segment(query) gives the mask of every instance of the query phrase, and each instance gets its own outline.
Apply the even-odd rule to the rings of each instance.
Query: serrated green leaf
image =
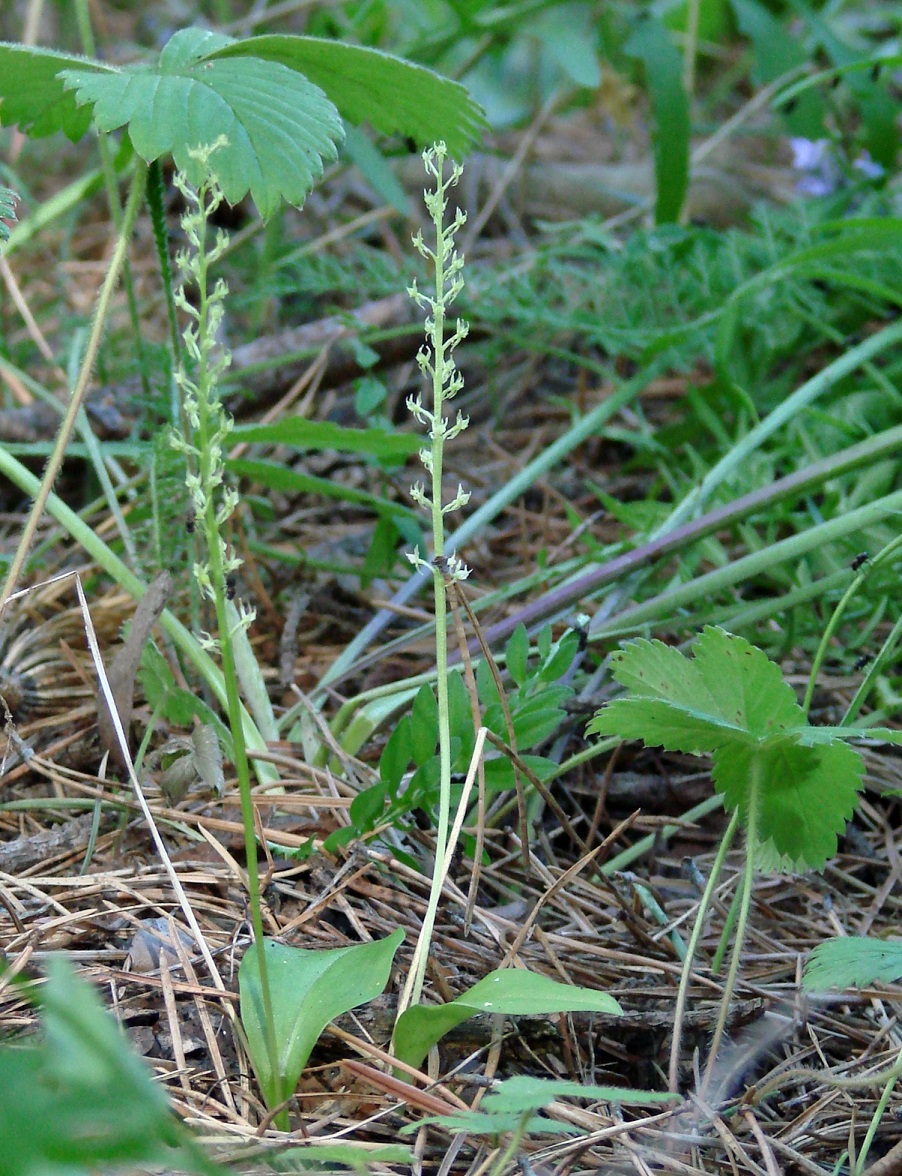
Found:
[[[674,705],[665,700],[637,697],[615,700],[605,706],[587,726],[587,733],[604,736],[613,736],[625,740],[640,740],[651,746],[698,755],[710,753],[722,745],[729,735],[741,740],[746,734],[739,729],[726,726],[722,720],[715,723],[710,715],[682,705]]]
[[[713,753],[713,779],[727,807],[746,819],[752,788],[758,788],[758,837],[770,864],[790,862],[819,870],[836,850],[837,838],[854,809],[861,786],[862,764],[857,752],[838,739],[828,742],[814,739],[792,689],[784,682],[778,666],[743,639],[709,626],[695,644],[692,659],[658,641],[631,641],[612,660],[613,675],[632,691],[632,697],[616,700],[601,710],[588,728],[593,733],[639,739],[649,745],[696,754]]]
[[[622,1015],[622,1010],[617,1001],[607,993],[560,983],[540,974],[518,969],[504,969],[490,973],[465,993],[447,1004],[435,1006],[415,1005],[402,1014],[395,1026],[395,1052],[399,1059],[413,1066],[419,1066],[431,1047],[453,1028],[478,1013],[522,1015],[576,1011],[597,1011],[613,1015]]]
[[[638,640],[630,642],[611,659],[614,677],[633,692],[634,698],[617,700],[601,711],[588,730],[601,734],[619,734],[625,738],[642,738],[651,745],[698,754],[711,751],[729,741],[767,738],[776,732],[795,730],[805,726],[804,715],[791,688],[784,682],[778,666],[746,640],[710,625],[695,643],[692,659],[659,641]],[[636,733],[641,730],[655,733],[655,739]]]
[[[83,57],[14,43],[0,43],[0,124],[7,126],[15,125],[28,135],[41,138],[61,131],[74,142],[82,137],[91,125],[92,114],[89,108],[79,108],[74,95],[67,91],[59,75],[65,69],[93,70],[105,73],[113,72],[112,68]]]
[[[866,937],[843,937],[824,941],[815,948],[804,969],[803,988],[808,991],[821,991],[831,988],[863,987],[877,981],[891,984],[902,978],[902,941],[896,940],[885,941]]]
[[[434,1124],[453,1134],[461,1133],[470,1136],[486,1136],[495,1137],[504,1133],[525,1132],[532,1137],[544,1135],[577,1135],[580,1129],[575,1126],[540,1116],[531,1116],[523,1124],[523,1116],[510,1112],[459,1111],[439,1116],[428,1116],[413,1124],[407,1124],[400,1129],[400,1134],[410,1134],[421,1129],[423,1125]]]
[[[282,35],[263,35],[232,43],[210,54],[208,60],[232,58],[249,55],[298,71],[322,89],[346,120],[357,125],[367,123],[385,134],[401,133],[425,147],[444,139],[452,158],[462,158],[488,127],[482,111],[463,86],[422,67],[374,49],[316,38]]]
[[[614,1102],[630,1105],[646,1105],[678,1100],[679,1095],[663,1092],[651,1092],[616,1086],[598,1086],[562,1079],[545,1079],[524,1075],[518,1075],[502,1081],[485,1097],[481,1105],[486,1110],[512,1111],[521,1113],[531,1110],[540,1110],[557,1098],[582,1098],[600,1102]]]
[[[716,788],[724,797],[725,807],[731,810],[738,806],[743,815],[747,810],[749,784],[756,769],[759,782],[759,837],[762,842],[772,841],[777,852],[814,869],[822,869],[828,858],[835,854],[839,835],[854,811],[862,784],[863,763],[857,752],[843,743],[813,748],[803,747],[787,736],[768,746],[724,746],[713,754],[713,776]]]
[[[95,124],[105,133],[125,126],[135,150],[147,163],[169,154],[192,184],[203,180],[199,163],[192,153],[225,137],[226,143],[210,157],[209,166],[229,203],[238,203],[249,191],[264,218],[273,214],[283,199],[299,206],[323,171],[323,161],[335,159],[344,131],[336,108],[316,86],[289,67],[249,56],[217,61],[210,51],[229,45],[229,39],[200,29],[186,29],[176,33],[164,47],[157,65],[137,64],[107,73],[91,69],[65,69],[61,75],[65,86],[74,91],[77,103],[92,105]]]

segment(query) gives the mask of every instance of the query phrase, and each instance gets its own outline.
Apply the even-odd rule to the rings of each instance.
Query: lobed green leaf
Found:
[[[745,821],[753,788],[757,790],[760,844],[767,849],[766,860],[820,869],[835,851],[838,837],[856,805],[863,771],[861,756],[836,736],[816,738],[790,686],[783,679],[778,666],[747,641],[715,627],[707,627],[695,643],[692,659],[659,641],[636,640],[627,644],[612,660],[613,675],[632,692],[630,697],[610,702],[589,725],[589,732],[644,741],[647,745],[696,754],[713,754],[713,781],[728,810],[738,810]]]
[[[230,59],[248,55],[299,71],[323,90],[345,119],[354,124],[368,123],[379,132],[408,136],[424,147],[443,139],[452,158],[462,158],[488,127],[483,113],[463,86],[422,67],[374,49],[317,38],[282,35],[263,35],[231,43],[210,54],[208,60]]]
[[[80,108],[74,95],[66,90],[60,74],[65,69],[91,70],[108,74],[115,72],[112,68],[83,57],[25,45],[0,42],[0,125],[17,126],[25,133],[35,137],[44,137],[61,131],[74,142],[82,137],[91,126],[92,114],[90,108]]]
[[[902,978],[902,940],[885,941],[866,937],[843,937],[824,941],[815,948],[805,967],[802,987],[809,991],[822,991],[829,988],[863,987],[876,981],[892,983]]]
[[[169,154],[192,184],[202,180],[201,165],[193,153],[224,138],[226,143],[211,156],[208,165],[229,203],[238,203],[249,191],[264,218],[276,211],[282,199],[299,206],[322,173],[324,160],[333,160],[344,132],[337,111],[325,95],[302,75],[280,64],[249,57],[220,61],[210,57],[211,51],[229,43],[228,38],[198,28],[178,31],[162,50],[158,65],[136,64],[103,74],[94,69],[65,69],[62,74],[64,85],[75,92],[77,103],[93,106],[93,120],[106,133],[125,126],[135,150],[147,163]]]

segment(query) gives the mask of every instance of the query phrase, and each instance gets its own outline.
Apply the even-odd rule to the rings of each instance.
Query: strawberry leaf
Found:
[[[462,155],[486,126],[483,114],[462,86],[421,67],[375,50],[312,38],[267,35],[238,41],[198,28],[177,31],[155,62],[114,67],[87,58],[0,42],[0,122],[37,136],[62,131],[75,141],[94,123],[102,132],[125,127],[137,153],[148,163],[168,153],[193,183],[200,182],[199,165],[190,154],[225,137],[228,144],[216,152],[208,165],[232,204],[250,192],[264,217],[273,213],[282,199],[300,205],[345,135],[341,119],[369,123],[380,131],[408,135],[424,144],[443,137],[452,155]]]
[[[234,42],[210,54],[207,60],[233,58],[250,55],[299,71],[326,93],[344,118],[355,125],[367,122],[380,133],[406,135],[425,147],[438,139],[444,140],[452,157],[461,158],[488,126],[482,111],[461,85],[422,67],[377,50],[318,38],[282,35],[265,35]]]
[[[728,810],[738,810],[745,821],[753,788],[757,790],[759,822],[758,837],[767,861],[820,869],[836,850],[837,838],[854,809],[861,786],[862,762],[859,755],[838,738],[814,738],[792,690],[783,679],[778,666],[746,640],[709,626],[696,642],[692,659],[659,641],[637,640],[629,643],[612,658],[612,673],[631,695],[608,704],[589,725],[589,732],[640,740],[648,745],[697,754],[712,753],[714,783]]]
[[[299,206],[322,173],[323,161],[335,159],[343,131],[338,113],[322,92],[299,73],[281,65],[251,57],[220,61],[207,56],[229,42],[225,37],[194,28],[176,33],[163,49],[157,66],[134,65],[113,73],[73,69],[63,71],[64,84],[74,90],[79,104],[92,104],[95,124],[106,133],[125,126],[137,154],[148,162],[171,153],[177,167],[195,184],[202,179],[199,162],[191,154],[225,136],[227,143],[208,160],[227,201],[237,204],[249,190],[264,218],[273,214],[282,199]]]
[[[42,137],[61,131],[74,142],[82,137],[91,126],[91,109],[79,108],[74,95],[67,92],[59,75],[66,68],[110,72],[110,68],[83,57],[13,43],[0,43],[0,124],[6,126],[15,125],[28,135]]]
[[[762,842],[771,842],[776,852],[797,864],[820,870],[836,851],[837,839],[854,811],[861,786],[862,762],[857,752],[843,743],[810,748],[799,745],[790,734],[768,745],[727,745],[715,751],[713,759],[713,776],[716,790],[724,796],[725,807],[731,811],[738,807],[743,820],[747,811],[750,782],[756,769],[759,782],[759,837]]]
[[[892,983],[902,978],[902,941],[894,940],[886,941],[864,937],[843,937],[824,941],[815,948],[804,969],[803,988],[809,991],[821,991],[831,988],[864,987],[876,981]]]

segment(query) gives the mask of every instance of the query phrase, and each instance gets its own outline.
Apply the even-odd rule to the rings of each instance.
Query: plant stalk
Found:
[[[678,1093],[678,1072],[683,1020],[694,959],[703,930],[708,910],[728,852],[739,824],[739,813],[736,809],[723,835],[701,898],[683,963],[674,1014],[674,1028],[668,1077],[670,1093]]]
[[[708,1059],[699,1092],[699,1099],[705,1100],[716,1067],[717,1057],[726,1028],[730,1006],[735,988],[753,893],[756,855],[758,838],[757,828],[761,781],[761,766],[757,757],[752,760],[751,776],[746,824],[746,853],[743,886],[742,901],[739,911],[735,941],[718,1017],[710,1047]]]

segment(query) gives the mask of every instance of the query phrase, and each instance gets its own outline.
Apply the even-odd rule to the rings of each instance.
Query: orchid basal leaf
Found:
[[[393,957],[405,934],[400,928],[384,939],[323,950],[307,950],[268,940],[263,942],[278,1052],[278,1073],[273,1073],[267,1048],[260,970],[257,945],[251,945],[242,960],[238,971],[241,1017],[251,1057],[269,1107],[277,1106],[292,1093],[317,1039],[332,1019],[378,996],[388,983]]]
[[[521,969],[502,969],[489,974],[451,1002],[436,1006],[414,1005],[403,1013],[396,1022],[394,1043],[396,1056],[408,1064],[418,1067],[431,1047],[455,1027],[476,1014],[529,1015],[577,1011],[595,1011],[615,1016],[622,1015],[622,1009],[614,998],[602,991],[561,983],[541,974]]]

